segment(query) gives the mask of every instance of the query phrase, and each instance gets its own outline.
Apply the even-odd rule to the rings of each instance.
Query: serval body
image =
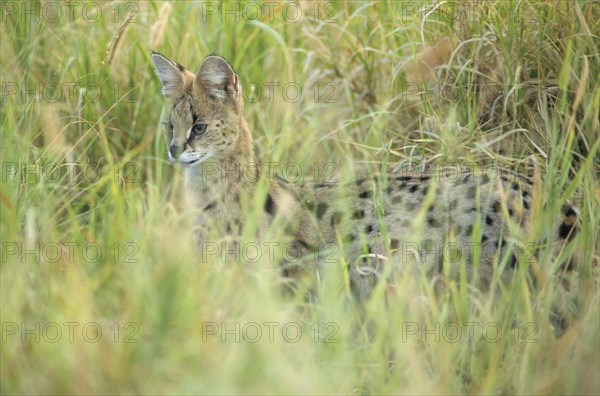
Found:
[[[367,177],[347,184],[306,184],[298,188],[278,179],[271,180],[260,221],[261,227],[267,227],[276,219],[282,218],[297,250],[307,254],[332,243],[343,247],[353,291],[361,300],[368,297],[375,282],[382,276],[384,263],[392,263],[394,268],[410,266],[431,273],[457,274],[463,262],[467,264],[467,272],[484,283],[489,282],[495,269],[500,267],[504,278],[511,276],[520,261],[533,253],[523,242],[529,226],[534,198],[532,180],[505,172],[473,172],[448,168],[435,173],[423,174],[392,173]],[[197,74],[155,52],[152,59],[163,85],[163,94],[169,100],[170,111],[165,126],[169,159],[185,167],[185,184],[190,206],[198,210],[200,234],[217,229],[224,234],[238,234],[247,220],[242,208],[253,196],[259,175],[250,130],[243,116],[243,101],[238,76],[224,59],[217,56],[206,57]],[[570,204],[562,208],[563,218],[557,219],[553,239],[567,240],[576,232],[577,212]],[[302,269],[284,265],[284,272],[292,277]]]

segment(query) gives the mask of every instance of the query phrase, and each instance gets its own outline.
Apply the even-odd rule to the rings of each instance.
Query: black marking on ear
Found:
[[[270,193],[269,195],[268,193],[264,208],[267,213],[271,215],[274,215],[275,213],[275,203]]]
[[[564,215],[568,217],[576,217],[576,212],[572,209],[574,208],[570,207],[565,211]]]

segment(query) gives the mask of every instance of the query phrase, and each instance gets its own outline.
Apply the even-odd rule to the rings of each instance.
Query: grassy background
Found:
[[[600,393],[598,263],[600,63],[600,5],[589,1],[443,3],[386,1],[304,2],[293,8],[281,2],[257,19],[255,3],[227,4],[230,14],[212,13],[218,3],[104,2],[73,6],[72,21],[64,7],[58,16],[55,2],[2,2],[1,47],[2,212],[1,313],[2,328],[0,390],[3,394],[232,393],[484,393]],[[307,180],[314,176],[315,162],[322,180],[333,161],[336,179],[349,180],[357,173],[379,169],[382,160],[391,168],[454,164],[475,166],[494,163],[539,176],[540,202],[529,240],[541,244],[535,282],[524,268],[509,289],[496,284],[495,299],[463,282],[447,280],[442,292],[435,293],[428,279],[405,279],[383,305],[383,287],[361,315],[347,300],[342,264],[327,267],[316,298],[308,302],[301,295],[283,297],[274,263],[265,257],[252,264],[196,255],[181,202],[181,172],[168,164],[160,124],[164,103],[149,55],[155,49],[195,71],[204,56],[215,52],[227,58],[239,74],[247,96],[246,113],[259,159],[298,164]],[[566,198],[577,201],[582,213],[582,232],[566,250],[555,253],[546,235]],[[562,337],[556,337],[549,311],[560,305],[570,325]],[[581,264],[567,276],[574,287],[563,289],[562,268],[577,253]],[[303,96],[296,101],[294,87],[284,93],[283,86],[292,82],[303,88]],[[462,333],[456,337],[448,323],[460,323]],[[469,338],[466,321],[479,324]],[[69,322],[77,323],[70,340]],[[268,96],[270,83],[279,83]]]

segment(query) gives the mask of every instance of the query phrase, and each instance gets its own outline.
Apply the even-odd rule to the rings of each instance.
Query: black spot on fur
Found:
[[[419,185],[415,184],[411,186],[409,190],[411,192],[409,193],[414,193],[419,189]]]
[[[467,198],[473,200],[476,198],[476,186],[470,186],[467,193]]]
[[[456,199],[454,199],[450,202],[449,209],[452,210],[456,209],[458,205],[458,200]]]
[[[433,216],[429,216],[427,220],[427,221],[429,225],[430,226],[434,228],[438,228],[440,226],[440,222],[434,217]]]
[[[373,230],[373,225],[369,224],[365,227],[365,232],[366,234],[370,234]]]
[[[465,236],[469,237],[472,236],[473,230],[473,225],[468,225],[465,230]]]
[[[268,193],[264,208],[267,213],[271,215],[274,215],[275,213],[275,203],[271,195],[269,194]]]
[[[391,239],[390,244],[390,246],[391,250],[395,250],[399,248],[399,245],[400,243],[398,239]]]
[[[486,224],[488,225],[492,225],[493,223],[494,222],[492,217],[488,214],[486,217]]]
[[[205,211],[208,211],[216,207],[216,202],[212,202],[212,203],[207,204],[204,208]]]
[[[488,236],[484,235],[482,235],[481,242],[484,243],[489,239]]]
[[[493,205],[493,211],[497,213],[502,211],[501,206],[501,205],[500,201],[495,201]]]
[[[573,238],[577,232],[576,227],[567,223],[563,222],[560,226],[558,232],[559,238],[564,239],[572,240]]]
[[[509,263],[508,262],[509,268],[513,269],[513,270],[517,268],[518,262],[518,261],[514,253],[510,255],[512,256],[511,257]]]
[[[530,206],[528,202],[525,200],[523,200],[523,207],[527,210],[528,210]]]
[[[296,244],[301,246],[301,247],[310,251],[313,252],[317,250],[314,246],[310,245],[305,241],[300,239],[297,239],[293,242]]]
[[[412,178],[409,176],[400,176],[395,178],[396,181],[410,181]]]
[[[372,196],[372,192],[369,190],[365,190],[359,194],[359,198],[364,199],[370,198]]]
[[[341,223],[342,220],[342,216],[339,212],[335,212],[331,217],[331,226],[333,227]]]
[[[353,218],[356,219],[363,219],[365,217],[365,213],[364,210],[359,210],[353,213]]]
[[[324,203],[320,203],[317,205],[316,214],[318,219],[320,220],[327,210],[328,206],[328,205]]]

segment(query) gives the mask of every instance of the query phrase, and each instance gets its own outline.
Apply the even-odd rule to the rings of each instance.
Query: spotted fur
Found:
[[[331,184],[307,184],[301,187],[290,185],[280,179],[273,180],[264,202],[264,210],[260,220],[261,227],[267,227],[279,214],[284,214],[288,223],[286,229],[298,250],[307,256],[333,243],[342,246],[354,292],[361,298],[368,298],[373,286],[383,276],[385,264],[390,262],[393,270],[409,268],[435,275],[456,275],[465,262],[469,275],[488,283],[498,266],[509,278],[523,260],[523,243],[531,220],[534,204],[533,181],[502,171],[492,174],[485,172],[459,172],[450,168],[440,172],[424,174],[393,173],[368,177],[339,186]],[[185,167],[185,180],[190,206],[198,210],[200,228],[220,231],[231,234],[239,233],[247,218],[241,208],[253,195],[258,175],[250,130],[243,116],[243,103],[238,76],[224,59],[217,56],[207,56],[196,74],[154,52],[152,58],[163,85],[163,92],[169,101],[170,112],[165,127],[169,159]],[[572,205],[566,204],[554,239],[568,241],[577,234],[578,212]],[[301,270],[284,265],[284,274],[295,277]]]

